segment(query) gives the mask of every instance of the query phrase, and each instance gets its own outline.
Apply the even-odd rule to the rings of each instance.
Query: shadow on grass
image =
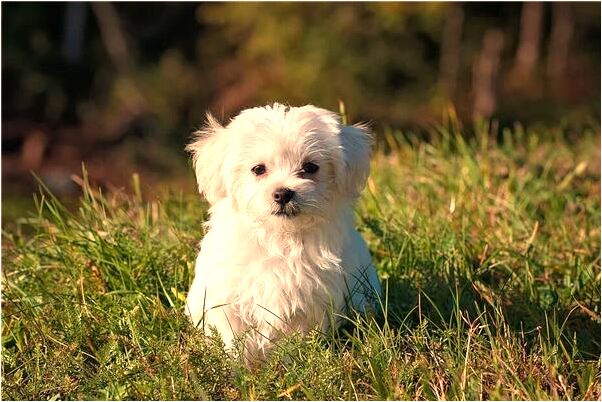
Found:
[[[527,340],[527,347],[535,346],[538,334],[542,334],[551,342],[560,340],[571,355],[575,354],[582,358],[595,359],[599,358],[601,323],[587,313],[587,307],[578,305],[567,307],[559,305],[543,308],[529,297],[526,291],[511,290],[500,287],[498,296],[483,290],[478,281],[462,276],[455,276],[449,279],[432,273],[428,274],[428,283],[420,285],[414,280],[407,278],[389,278],[383,286],[388,288],[388,313],[386,319],[390,326],[399,328],[403,326],[410,330],[416,329],[424,319],[440,328],[455,327],[462,318],[458,318],[458,314],[462,314],[467,320],[473,321],[486,310],[493,314],[497,311],[501,312],[504,321],[513,332]],[[381,313],[376,322],[382,325],[385,321],[385,316]],[[491,326],[491,331],[495,335],[498,328]]]

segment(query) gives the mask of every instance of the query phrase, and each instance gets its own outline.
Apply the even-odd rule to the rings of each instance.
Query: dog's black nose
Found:
[[[276,190],[275,190],[273,194],[273,197],[274,201],[282,205],[283,205],[289,202],[293,197],[295,193],[294,191],[288,188],[280,188]]]

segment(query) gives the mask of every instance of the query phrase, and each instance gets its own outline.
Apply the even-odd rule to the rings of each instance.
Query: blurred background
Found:
[[[277,101],[294,105],[310,103],[337,111],[342,100],[352,121],[370,121],[376,130],[399,129],[419,131],[440,121],[445,110],[453,107],[462,121],[468,124],[475,118],[494,119],[503,127],[519,121],[526,125],[600,126],[600,3],[146,3],[2,3],[2,183],[3,213],[18,210],[24,196],[29,200],[36,187],[32,170],[58,195],[67,197],[80,191],[70,175],[80,173],[83,160],[93,182],[109,190],[129,186],[133,172],[138,172],[149,193],[170,187],[193,190],[194,184],[184,147],[192,131],[201,124],[208,109],[223,121],[243,108]]]

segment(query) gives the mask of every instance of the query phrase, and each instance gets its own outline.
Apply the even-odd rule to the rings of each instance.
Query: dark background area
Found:
[[[503,127],[519,121],[526,125],[552,125],[575,131],[584,126],[600,126],[600,3],[136,3],[2,3],[2,196],[8,207],[15,207],[35,190],[34,171],[58,196],[69,196],[79,192],[70,175],[80,174],[83,161],[93,182],[111,190],[129,185],[133,172],[139,172],[148,190],[170,187],[193,189],[193,180],[183,149],[192,131],[202,123],[205,111],[211,111],[223,121],[246,107],[277,101],[294,105],[311,103],[337,111],[342,99],[352,121],[370,121],[376,131],[390,128],[416,131],[440,121],[444,111],[452,109],[468,127],[473,119],[495,119]]]

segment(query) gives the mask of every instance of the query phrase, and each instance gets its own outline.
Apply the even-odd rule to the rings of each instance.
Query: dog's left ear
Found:
[[[370,163],[371,147],[373,138],[369,128],[365,125],[357,124],[359,125],[348,126],[340,125],[340,140],[344,164],[344,172],[338,172],[337,185],[342,194],[351,197],[358,197],[365,186],[370,170]]]

